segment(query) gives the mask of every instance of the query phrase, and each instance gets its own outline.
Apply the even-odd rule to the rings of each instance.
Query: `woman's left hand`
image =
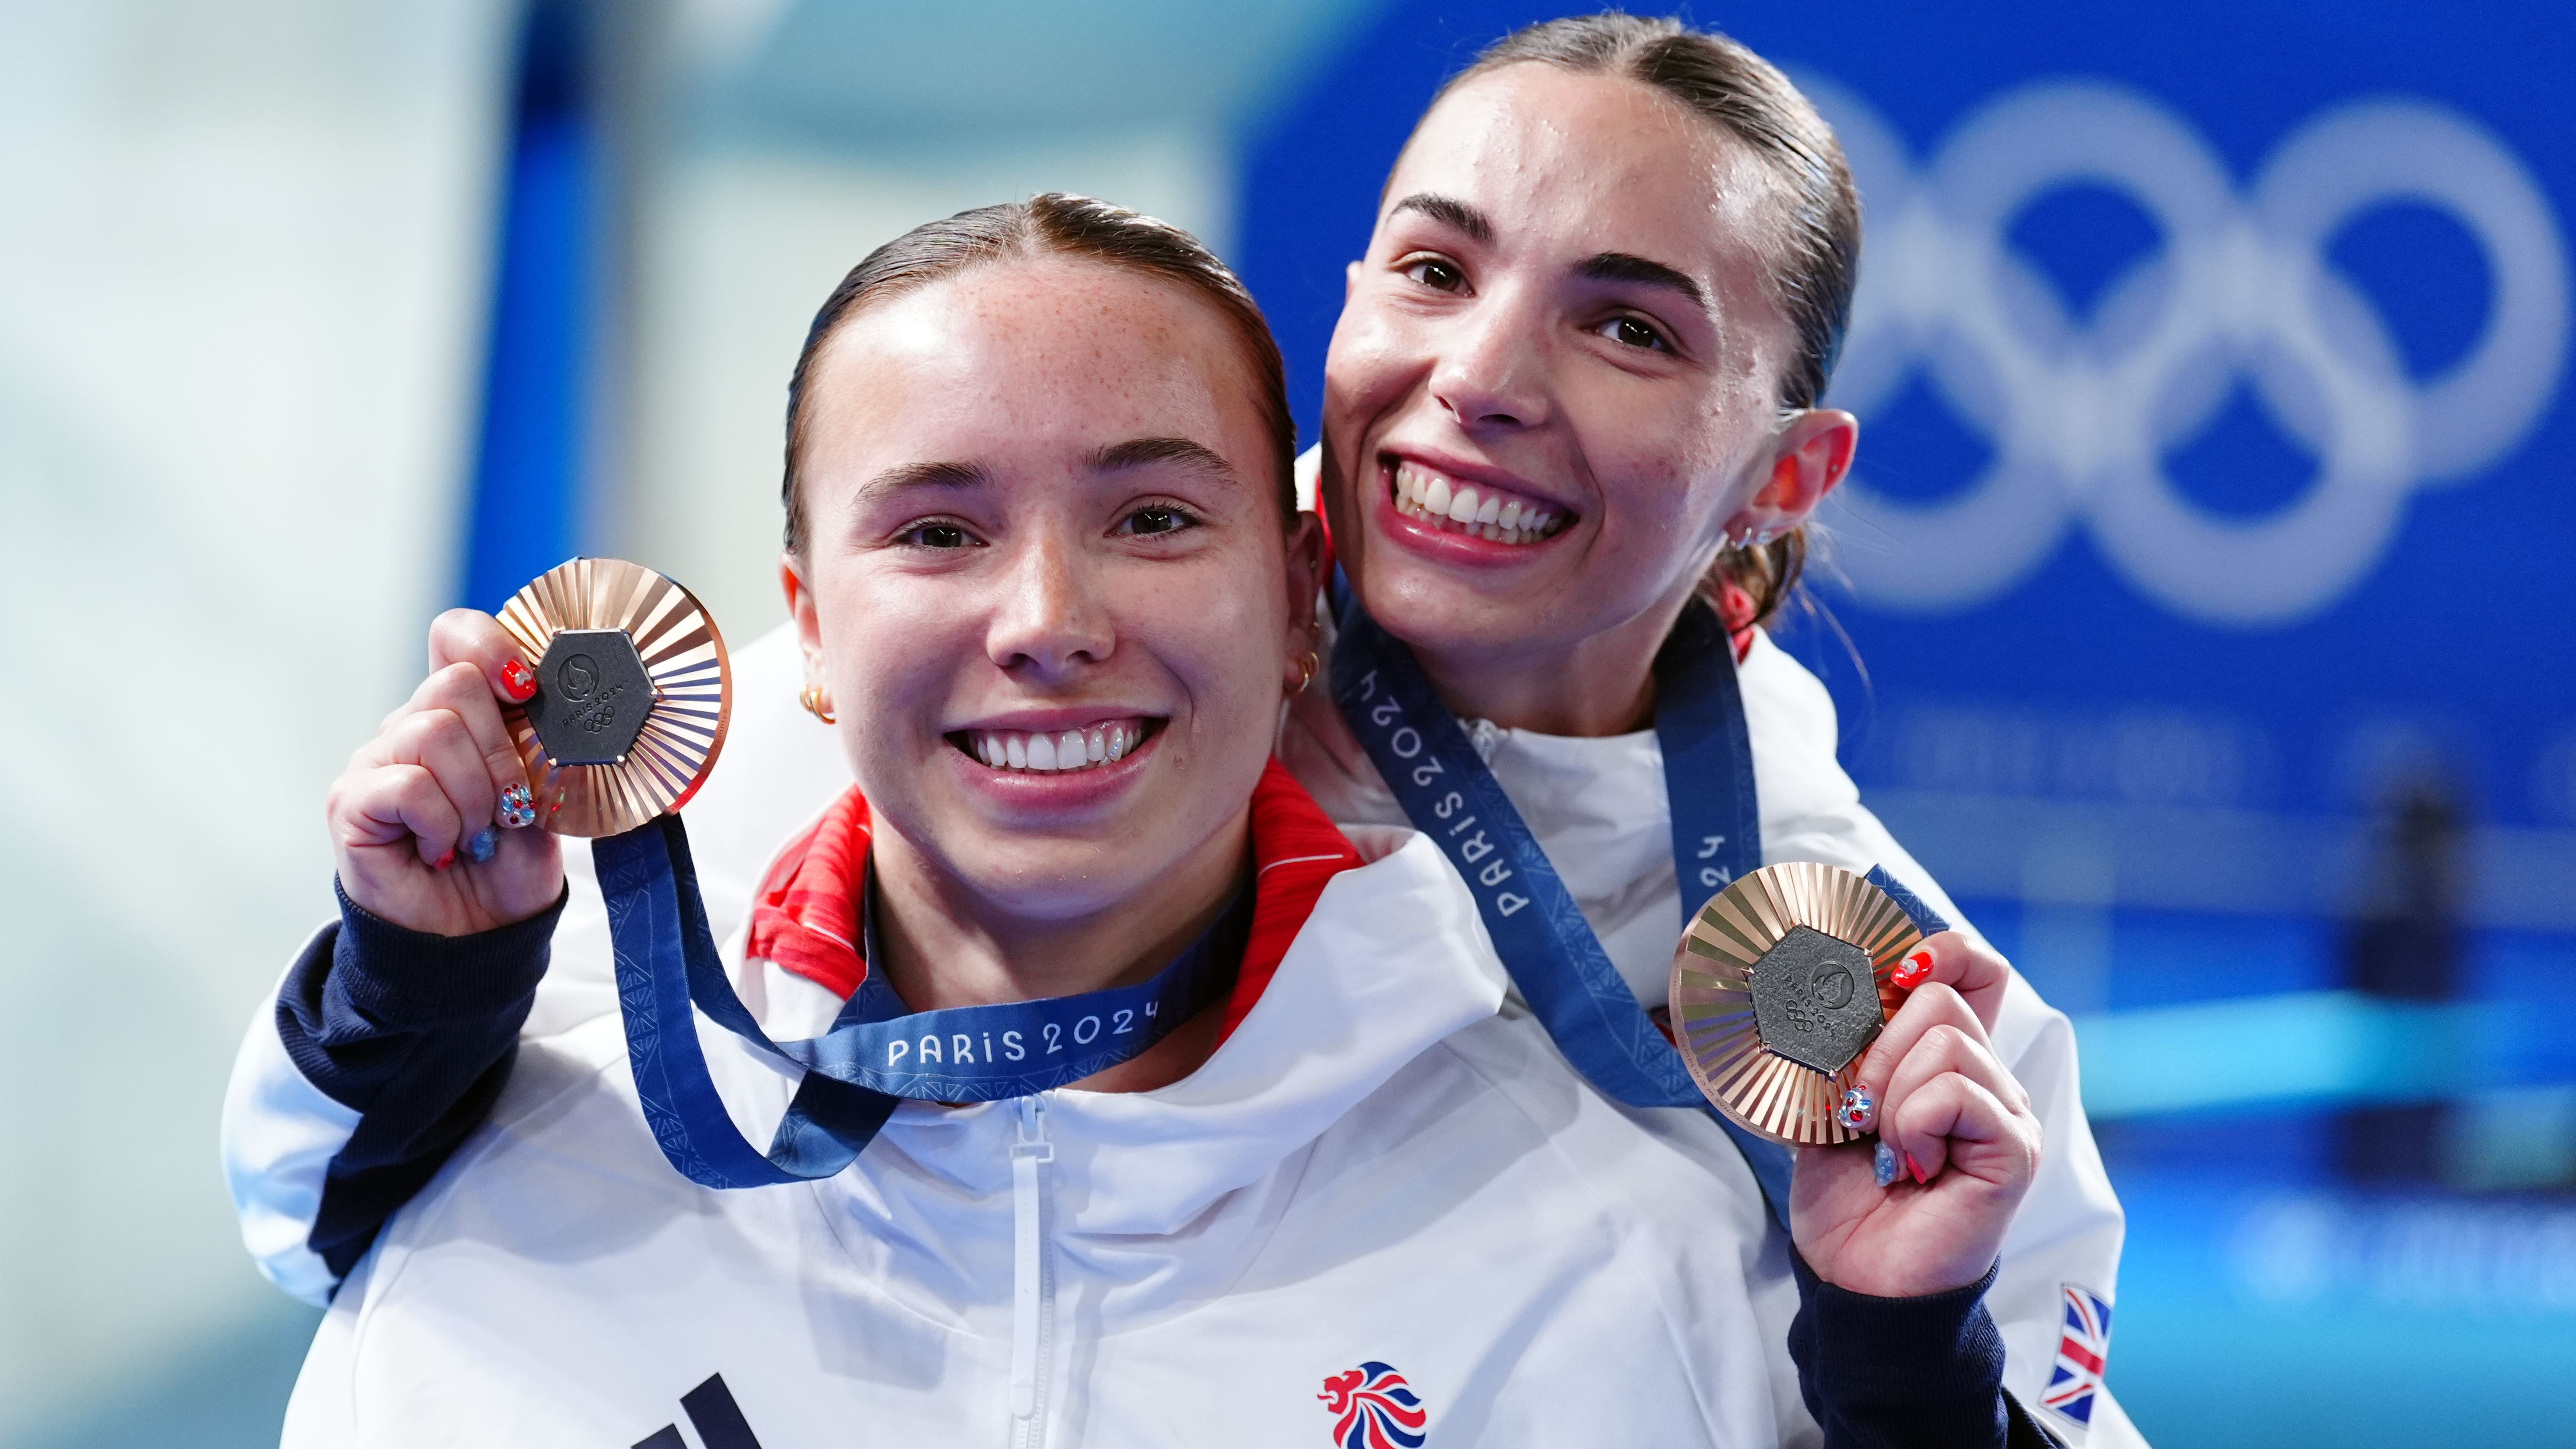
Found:
[[[2027,1093],[1995,1054],[1980,1015],[1957,989],[1929,979],[1915,989],[1863,1057],[1858,1079],[1874,1100],[1878,1142],[1799,1150],[1791,1198],[1791,1226],[1798,1251],[1821,1278],[1849,1291],[1883,1297],[1919,1297],[1973,1284],[1987,1273],[2042,1160],[2042,1130]],[[1896,1179],[1883,1187],[1877,1179],[1877,1147],[1893,1153]]]

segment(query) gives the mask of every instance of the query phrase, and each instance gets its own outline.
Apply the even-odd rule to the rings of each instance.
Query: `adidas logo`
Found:
[[[681,1406],[704,1449],[762,1449],[719,1372],[681,1397]],[[632,1449],[690,1449],[674,1423],[637,1442]]]

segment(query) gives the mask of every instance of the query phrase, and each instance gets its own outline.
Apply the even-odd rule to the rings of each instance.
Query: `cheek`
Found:
[[[1587,408],[1584,453],[1611,506],[1607,523],[1621,535],[1695,535],[1712,516],[1731,511],[1745,464],[1765,431],[1762,417],[1748,415],[1728,399],[1714,419],[1708,399],[1641,398],[1631,395],[1603,397]]]
[[[892,717],[917,708],[926,697],[934,699],[961,660],[981,656],[965,623],[972,611],[939,605],[948,592],[927,579],[894,580],[873,578],[855,571],[826,581],[815,597],[826,669],[843,729],[862,745],[891,743],[906,732],[886,727]],[[877,723],[860,725],[862,716]]]
[[[1266,754],[1270,746],[1268,712],[1278,697],[1283,663],[1280,656],[1286,628],[1284,603],[1253,596],[1243,588],[1244,579],[1280,577],[1283,564],[1276,557],[1263,562],[1244,559],[1200,575],[1194,585],[1177,581],[1145,598],[1146,609],[1132,616],[1131,640],[1154,639],[1153,650],[1186,690],[1207,748],[1224,750],[1239,742]],[[1229,741],[1236,731],[1244,734],[1244,741]]]
[[[1421,328],[1373,304],[1364,292],[1338,323],[1327,357],[1327,411],[1344,416],[1374,411],[1405,390],[1410,377],[1421,369],[1428,348]]]

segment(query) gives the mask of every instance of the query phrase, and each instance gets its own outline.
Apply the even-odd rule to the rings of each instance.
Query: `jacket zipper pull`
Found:
[[[1011,1388],[1015,1446],[1035,1446],[1040,1440],[1039,1414],[1044,1360],[1051,1347],[1052,1285],[1042,1228],[1042,1170],[1054,1155],[1045,1134],[1044,1105],[1036,1095],[1019,1098],[1018,1140],[1010,1148],[1014,1202],[1014,1313]]]

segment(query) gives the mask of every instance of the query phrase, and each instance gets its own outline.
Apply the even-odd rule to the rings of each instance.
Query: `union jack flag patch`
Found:
[[[2097,1395],[2102,1388],[2107,1362],[2111,1306],[2097,1295],[2073,1285],[2061,1285],[2065,1308],[2064,1323],[2052,1377],[2042,1396],[2043,1405],[2073,1423],[2088,1427]]]
[[[1324,1380],[1324,1392],[1316,1396],[1336,1418],[1333,1442],[1337,1449],[1419,1449],[1426,1441],[1427,1410],[1401,1374],[1383,1362],[1372,1361]]]

